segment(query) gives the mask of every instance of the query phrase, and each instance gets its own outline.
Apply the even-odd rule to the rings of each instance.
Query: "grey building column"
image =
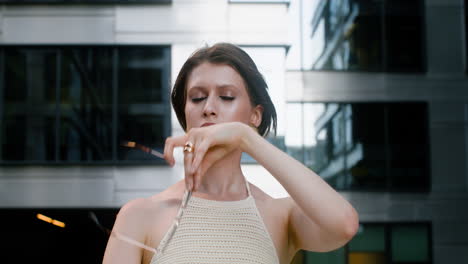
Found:
[[[425,0],[426,42],[427,68],[428,75],[465,75],[465,61],[466,59],[464,37],[464,15],[463,0]]]
[[[468,102],[460,98],[456,91],[451,88],[449,84],[454,81],[467,78],[466,73],[466,46],[464,4],[464,0],[426,0],[426,43],[427,65],[427,78],[434,80],[444,80],[448,85],[440,88],[444,93],[451,96],[442,99],[435,96],[430,103],[431,162],[432,172],[432,201],[428,202],[427,217],[432,219],[433,235],[433,264],[458,263],[468,263],[468,238],[467,233],[468,211],[466,205],[468,193]],[[421,212],[425,209],[419,208]]]

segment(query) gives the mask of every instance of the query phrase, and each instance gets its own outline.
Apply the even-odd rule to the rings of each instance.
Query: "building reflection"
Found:
[[[422,102],[408,102],[404,103],[298,103],[289,105],[289,116],[294,117],[298,121],[290,123],[297,129],[289,129],[286,135],[285,144],[286,151],[312,169],[334,187],[340,190],[404,190],[423,191],[429,189],[429,152],[427,147],[429,138],[427,132],[427,104]],[[288,138],[298,138],[296,130],[300,130],[299,134],[302,140],[291,142]]]

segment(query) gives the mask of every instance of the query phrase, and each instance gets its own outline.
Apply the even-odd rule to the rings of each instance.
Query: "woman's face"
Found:
[[[205,62],[194,68],[188,77],[186,85],[186,98],[185,111],[187,131],[193,128],[217,123],[238,121],[250,125],[255,125],[257,128],[261,121],[261,116],[262,110],[261,106],[252,107],[249,96],[243,78],[231,67],[224,64],[214,64]]]

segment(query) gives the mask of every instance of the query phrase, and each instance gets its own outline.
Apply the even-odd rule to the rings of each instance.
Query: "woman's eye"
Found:
[[[192,102],[196,103],[200,102],[206,98],[207,97],[198,97],[190,99],[192,100]]]
[[[231,101],[235,99],[235,97],[227,96],[220,96],[220,98],[224,100]]]

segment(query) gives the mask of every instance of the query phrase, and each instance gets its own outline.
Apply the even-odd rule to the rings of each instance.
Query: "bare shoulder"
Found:
[[[266,220],[271,217],[274,221],[281,224],[282,226],[287,227],[289,220],[290,215],[295,204],[294,200],[290,197],[279,198],[275,198],[266,193],[255,185],[250,184],[250,188],[258,208]]]
[[[140,229],[142,235],[159,221],[164,220],[166,212],[170,211],[177,207],[180,203],[183,192],[183,187],[179,182],[164,190],[164,191],[149,197],[135,199],[130,201],[123,205],[118,214],[114,227],[120,228],[131,234],[138,235]]]
[[[118,214],[113,229],[114,232],[151,247],[155,248],[157,244],[162,236],[162,231],[161,227],[167,228],[171,214],[177,206],[177,196],[181,189],[180,184],[176,183],[164,191],[150,197],[134,199],[123,205]],[[151,258],[148,252],[111,236],[108,242],[105,253],[103,263],[149,263]]]
[[[250,188],[253,196],[254,197],[257,204],[271,208],[275,208],[275,210],[279,208],[290,208],[292,199],[290,197],[280,198],[275,198],[264,192],[263,190],[251,183],[249,183]]]

